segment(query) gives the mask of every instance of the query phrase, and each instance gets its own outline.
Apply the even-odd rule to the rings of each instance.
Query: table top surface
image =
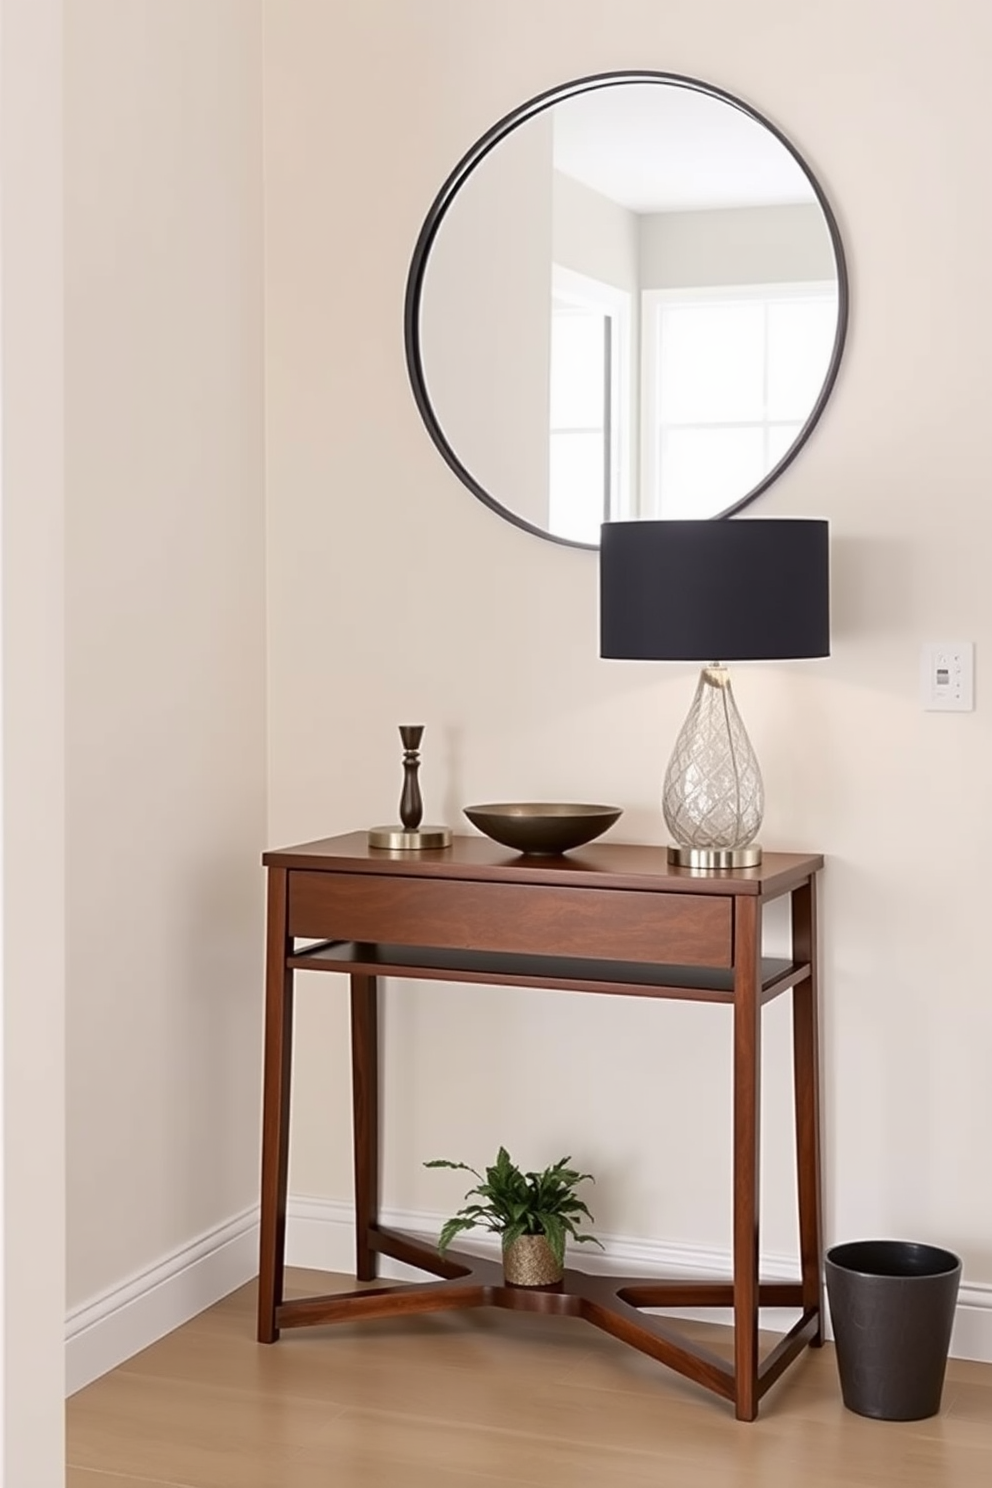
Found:
[[[269,868],[499,882],[528,882],[547,885],[628,889],[669,893],[720,894],[749,894],[771,899],[799,884],[824,867],[820,854],[766,852],[760,865],[748,869],[698,870],[669,865],[666,846],[599,841],[557,856],[522,855],[479,835],[454,836],[450,848],[408,851],[369,848],[365,830],[264,852],[262,862]]]

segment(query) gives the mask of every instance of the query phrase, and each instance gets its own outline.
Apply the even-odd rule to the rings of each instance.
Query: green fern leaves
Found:
[[[583,1217],[591,1221],[594,1217],[575,1191],[580,1182],[593,1181],[592,1176],[570,1167],[571,1158],[566,1156],[540,1173],[522,1172],[512,1161],[506,1149],[500,1147],[494,1164],[486,1168],[484,1176],[468,1165],[437,1158],[423,1164],[430,1168],[446,1168],[470,1172],[479,1182],[464,1195],[467,1200],[479,1200],[465,1205],[442,1226],[437,1247],[442,1254],[458,1233],[478,1226],[501,1236],[504,1248],[523,1235],[544,1235],[558,1264],[563,1265],[567,1241],[600,1243],[593,1235],[579,1232],[578,1225]]]

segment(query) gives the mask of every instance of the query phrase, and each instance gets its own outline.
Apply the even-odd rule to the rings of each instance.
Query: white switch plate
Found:
[[[972,711],[974,707],[974,643],[958,641],[924,643],[921,654],[921,701],[923,709],[929,711]]]

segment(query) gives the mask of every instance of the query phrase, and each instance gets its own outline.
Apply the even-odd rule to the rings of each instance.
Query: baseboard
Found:
[[[730,1252],[602,1234],[603,1251],[584,1245],[581,1255],[581,1268],[602,1274],[635,1274],[692,1278],[730,1276],[732,1272]],[[288,1201],[287,1262],[296,1266],[349,1273],[354,1269],[353,1209],[348,1204],[324,1199],[297,1197]],[[960,1289],[951,1346],[952,1357],[992,1363],[992,1284],[963,1283]],[[383,1225],[427,1236],[436,1236],[444,1219],[440,1214],[386,1209],[382,1214]],[[771,1280],[787,1280],[799,1274],[795,1258],[767,1254],[762,1257],[761,1275]],[[770,1308],[762,1312],[762,1325],[773,1331],[790,1326],[795,1314]],[[383,1257],[381,1274],[392,1279],[416,1279],[423,1274]],[[486,1256],[498,1254],[498,1243],[489,1236],[473,1236],[464,1246]],[[687,1311],[680,1315],[729,1321],[731,1316],[716,1308],[703,1311]]]
[[[66,1395],[71,1395],[207,1308],[258,1274],[258,1212],[255,1206],[180,1248],[154,1266],[70,1312],[66,1325]],[[350,1204],[325,1199],[297,1197],[289,1199],[286,1252],[288,1265],[350,1274],[354,1268],[354,1216]],[[731,1276],[730,1252],[602,1234],[603,1252],[583,1246],[581,1265],[590,1272],[686,1277]],[[951,1347],[951,1356],[992,1363],[992,1285],[967,1283],[961,1286]],[[385,1209],[381,1219],[386,1226],[435,1237],[444,1216],[426,1212]],[[797,1274],[793,1257],[770,1255],[762,1258],[762,1275],[770,1279],[789,1279]],[[417,1279],[423,1274],[383,1257],[382,1274],[393,1280]],[[491,1237],[473,1235],[463,1243],[483,1256],[498,1254],[498,1243]],[[787,1328],[792,1315],[770,1309],[762,1314],[763,1326]],[[719,1309],[683,1315],[730,1320]]]
[[[992,1363],[992,1285],[986,1284],[963,1283],[960,1287],[950,1349],[952,1357]]]
[[[173,1252],[154,1266],[71,1311],[67,1318],[65,1361],[66,1395],[71,1395],[210,1306],[258,1274],[258,1210],[257,1205]]]

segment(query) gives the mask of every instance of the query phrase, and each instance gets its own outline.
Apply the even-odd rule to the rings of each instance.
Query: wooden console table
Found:
[[[583,1318],[733,1403],[739,1420],[755,1420],[760,1398],[805,1347],[822,1342],[817,1050],[815,883],[821,856],[769,853],[757,869],[702,872],[667,866],[665,849],[606,842],[553,858],[523,858],[481,837],[456,837],[450,848],[413,854],[369,849],[363,832],[266,853],[268,909],[258,1338],[271,1344],[282,1328],[485,1305]],[[564,991],[699,1000],[726,1004],[733,1013],[733,1280],[681,1281],[587,1275],[570,1268],[559,1286],[542,1290],[507,1286],[498,1263],[451,1250],[443,1257],[423,1240],[378,1225],[378,1080],[377,979],[380,975],[553,988]],[[422,1269],[435,1281],[283,1301],[294,972],[304,969],[343,972],[350,975],[357,1280],[374,1280],[380,1253]],[[763,1003],[791,988],[801,1276],[795,1283],[759,1280],[760,1014]],[[732,1306],[735,1324],[734,1366],[682,1336],[675,1326],[641,1308]],[[787,959],[761,957],[761,915],[764,902],[791,894],[792,952]],[[758,1354],[758,1306],[798,1307],[801,1318],[763,1360]],[[296,939],[320,942],[296,949]]]

